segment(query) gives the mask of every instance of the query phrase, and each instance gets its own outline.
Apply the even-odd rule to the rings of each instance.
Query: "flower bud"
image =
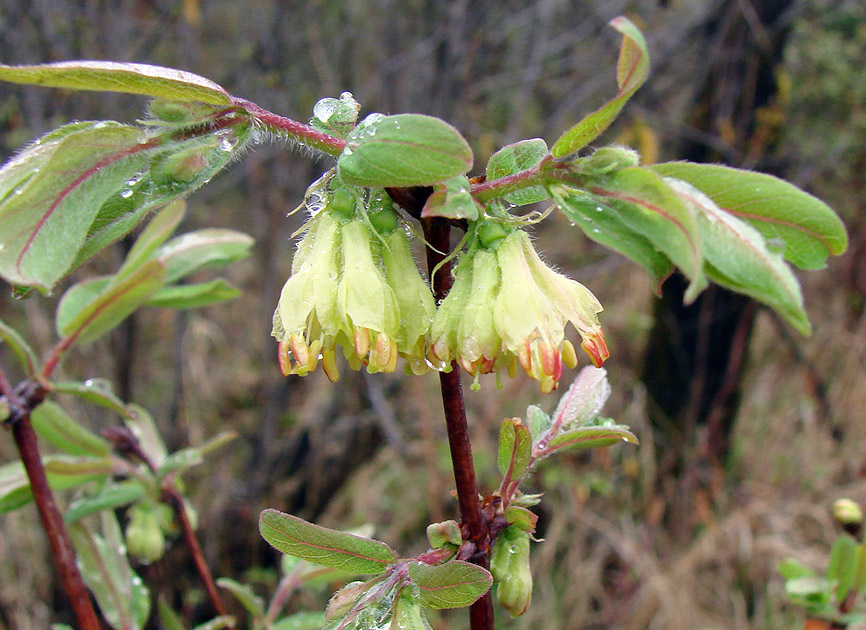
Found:
[[[144,503],[137,503],[129,509],[129,521],[125,530],[126,543],[129,554],[144,563],[150,563],[159,559],[163,556],[165,548],[165,538],[160,524],[158,515],[154,510],[152,505]]]
[[[833,502],[831,510],[834,518],[840,525],[844,526],[857,525],[863,523],[863,511],[859,504],[848,498],[840,498]]]
[[[325,619],[329,621],[341,618],[348,614],[359,597],[368,590],[371,586],[369,582],[356,581],[348,584],[334,593],[329,601],[325,611]]]
[[[498,534],[491,553],[490,564],[490,571],[497,583],[497,601],[514,617],[523,615],[530,605],[532,593],[532,579],[530,563],[529,534],[513,524]]]
[[[461,531],[458,523],[452,519],[437,523],[432,523],[428,526],[426,531],[428,540],[432,548],[438,549],[448,544],[460,546],[463,540]]]

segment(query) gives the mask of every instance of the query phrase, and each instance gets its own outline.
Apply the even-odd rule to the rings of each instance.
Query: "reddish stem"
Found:
[[[287,136],[296,141],[336,157],[341,154],[346,144],[345,140],[330,135],[317,130],[307,125],[264,109],[253,102],[238,98],[234,98],[233,103],[246,111],[256,120],[272,132]]]
[[[17,387],[9,401],[13,411],[10,420],[13,435],[23,464],[27,473],[35,503],[52,551],[52,557],[60,579],[62,587],[70,601],[80,630],[100,630],[100,624],[86,587],[76,564],[75,555],[60,512],[54,500],[38,450],[37,436],[30,421],[30,410],[44,398],[45,391],[39,386],[26,381]]]
[[[449,443],[461,517],[469,541],[475,544],[477,552],[469,560],[484,568],[489,568],[488,553],[490,545],[490,537],[488,524],[482,513],[476,480],[458,363],[453,360],[450,372],[439,373]],[[447,252],[450,248],[450,226],[446,220],[434,218],[422,222],[427,243],[427,263],[430,274],[446,257],[438,252]],[[493,630],[493,615],[492,600],[489,591],[470,607],[470,630]],[[446,296],[453,282],[449,262],[442,265],[433,280],[433,292],[437,302]]]
[[[229,615],[221,599],[211,573],[206,562],[196,534],[190,522],[185,509],[183,499],[178,491],[172,487],[162,487],[162,499],[172,507],[180,523],[184,540],[190,550],[196,569],[214,608],[217,614],[221,616]]]

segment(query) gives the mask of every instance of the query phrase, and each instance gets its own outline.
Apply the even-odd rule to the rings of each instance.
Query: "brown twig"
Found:
[[[4,374],[1,379],[10,410],[7,424],[11,426],[12,433],[29,480],[34,500],[52,552],[52,557],[63,589],[70,601],[80,630],[100,630],[100,624],[85,584],[77,566],[74,551],[61,515],[51,491],[38,449],[37,437],[30,420],[30,412],[44,400],[46,391],[41,385],[25,380],[11,391]]]
[[[476,564],[488,569],[488,553],[490,545],[490,536],[488,524],[482,513],[476,481],[459,369],[457,363],[453,360],[450,372],[439,372],[449,444],[461,517],[466,538],[475,545],[476,552],[469,560]],[[427,242],[427,263],[430,274],[446,258],[441,252],[448,252],[450,245],[450,226],[446,220],[436,218],[423,221],[424,236]],[[493,630],[493,612],[491,596],[489,592],[470,606],[470,630]],[[450,272],[450,263],[445,263],[433,279],[433,292],[437,301],[443,299],[450,289],[453,281]]]
[[[182,496],[174,487],[163,486],[162,491],[162,498],[173,509],[181,527],[183,538],[191,553],[196,569],[214,608],[217,614],[221,616],[229,615],[222,601],[211,573],[206,562],[197,536],[187,515]]]

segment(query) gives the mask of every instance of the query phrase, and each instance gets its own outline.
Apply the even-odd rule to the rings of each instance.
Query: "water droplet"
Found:
[[[138,174],[126,181],[128,186],[135,186],[142,178],[142,174]]]
[[[604,208],[601,206],[596,206],[595,211],[598,212],[603,212]]]
[[[130,198],[133,194],[133,190],[131,189],[123,189],[125,190],[121,191],[120,196],[123,198]]]
[[[601,230],[598,228],[593,228],[592,231],[593,233],[597,234],[601,233]]]
[[[236,139],[230,138],[228,136],[222,138],[219,145],[220,149],[225,152],[229,152],[233,150],[236,145]]]

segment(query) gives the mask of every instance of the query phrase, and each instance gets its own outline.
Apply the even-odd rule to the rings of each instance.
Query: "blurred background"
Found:
[[[614,94],[618,35],[605,23],[625,13],[643,29],[651,52],[652,75],[604,139],[635,146],[647,162],[677,159],[718,162],[778,174],[829,202],[848,224],[852,246],[825,271],[799,273],[815,332],[807,340],[750,300],[713,288],[689,308],[682,307],[683,282],[673,276],[656,299],[648,276],[633,264],[589,241],[555,214],[535,231],[546,259],[590,287],[606,307],[601,319],[613,354],[606,364],[614,393],[605,413],[632,428],[642,442],[580,456],[563,456],[538,470],[530,488],[543,494],[538,545],[533,546],[534,597],[527,616],[513,621],[499,608],[497,628],[640,629],[770,629],[802,626],[802,613],[786,605],[776,564],[789,555],[823,570],[834,531],[828,507],[840,495],[866,501],[863,410],[866,406],[866,63],[866,5],[860,0],[540,0],[306,0],[28,0],[0,1],[0,60],[14,65],[81,58],[152,63],[199,73],[272,111],[307,121],[316,99],[351,91],[367,113],[419,112],[442,117],[456,126],[474,146],[477,173],[495,149],[522,138],[543,137],[549,141]],[[243,230],[257,239],[253,257],[234,268],[232,280],[246,291],[235,303],[195,311],[143,310],[109,338],[74,354],[61,369],[68,378],[108,377],[121,397],[151,408],[171,449],[196,444],[229,427],[241,436],[189,475],[188,491],[197,510],[206,557],[215,574],[251,582],[261,594],[270,594],[279,578],[277,554],[259,538],[255,518],[269,506],[330,526],[375,525],[376,535],[406,555],[425,550],[424,526],[457,514],[436,376],[364,375],[344,369],[336,387],[319,372],[303,379],[279,375],[270,318],[291,264],[291,236],[303,219],[284,216],[301,201],[304,188],[331,164],[277,144],[259,146],[191,198],[184,229],[218,225]],[[0,629],[35,630],[69,619],[31,506],[0,517]],[[68,121],[109,118],[131,123],[143,114],[143,98],[0,85],[0,151],[4,160],[30,140]],[[530,402],[551,410],[559,397],[539,395],[536,384],[521,375],[497,390],[492,376],[467,397],[479,483],[486,493],[496,487],[495,440],[503,416],[523,416]],[[175,543],[164,559],[140,571],[153,588],[199,623],[208,612],[185,547]],[[52,346],[55,297],[17,301],[0,294],[0,318],[17,325],[42,351]],[[79,278],[113,269],[129,244],[120,243],[75,275]],[[69,401],[86,425],[98,431],[117,419]],[[292,597],[290,609],[322,607],[326,592],[309,591]],[[465,628],[465,611],[433,620],[436,630]],[[1,440],[0,463],[15,458],[11,440]]]

